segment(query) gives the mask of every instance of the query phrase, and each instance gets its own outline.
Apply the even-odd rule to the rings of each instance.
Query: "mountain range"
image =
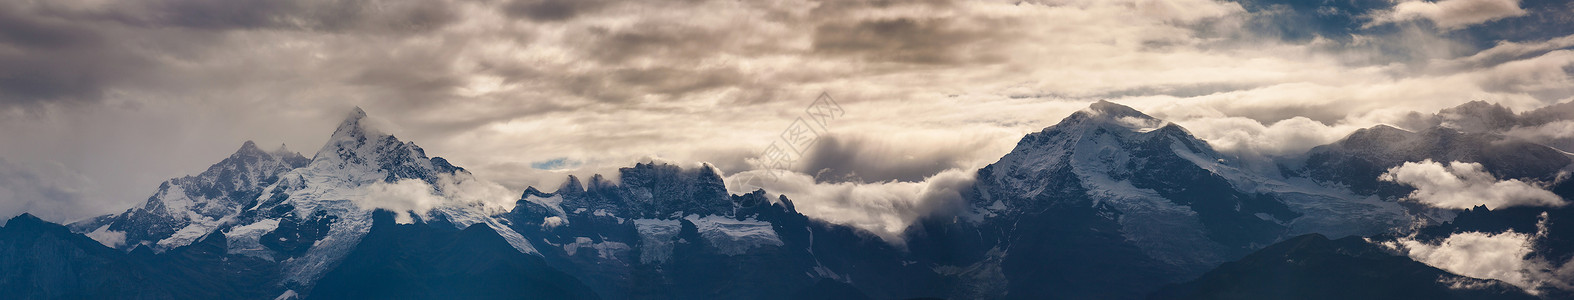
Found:
[[[652,161],[617,170],[616,179],[571,177],[550,192],[530,186],[508,205],[467,192],[482,183],[470,172],[367,124],[365,111],[354,109],[311,158],[281,147],[267,152],[251,142],[200,174],[167,180],[139,207],[62,226],[23,214],[0,228],[0,294],[17,299],[895,299],[1325,299],[1333,298],[1524,299],[1574,297],[1574,210],[1565,206],[1439,208],[1414,197],[1422,187],[1402,180],[1383,180],[1398,168],[1425,162],[1475,165],[1491,178],[1523,183],[1567,199],[1574,196],[1570,156],[1560,139],[1524,135],[1525,128],[1574,119],[1564,104],[1522,114],[1478,101],[1393,126],[1379,125],[1292,157],[1275,158],[1276,172],[1265,172],[1193,135],[1186,128],[1119,104],[1101,100],[1041,131],[1025,135],[1011,152],[978,171],[960,209],[938,212],[919,219],[894,242],[857,227],[829,222],[800,213],[790,196],[760,190],[729,194],[722,171],[709,165],[687,168]],[[1518,257],[1507,257],[1530,267],[1495,273],[1451,265],[1447,250],[1481,236],[1524,243]]]

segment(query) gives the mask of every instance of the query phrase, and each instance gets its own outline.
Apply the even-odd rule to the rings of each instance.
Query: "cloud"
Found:
[[[434,208],[442,205],[447,201],[437,195],[431,185],[419,179],[402,179],[393,183],[378,182],[366,187],[366,193],[364,197],[360,197],[352,200],[357,200],[357,206],[368,209],[372,208],[389,210],[396,213],[396,222],[403,224],[413,223],[414,219],[411,214],[424,214]]]
[[[813,175],[816,182],[836,182],[875,183],[891,181],[918,182],[945,170],[977,168],[972,163],[977,162],[976,153],[977,149],[988,147],[997,140],[981,136],[963,137],[932,136],[920,133],[898,133],[881,137],[844,133],[820,136],[800,163],[799,172]]]
[[[1202,118],[1183,118],[1173,122],[1183,126],[1199,138],[1206,140],[1218,151],[1245,157],[1283,157],[1302,154],[1314,147],[1331,143],[1342,138],[1360,127],[1347,125],[1329,125],[1304,117],[1295,117],[1278,121],[1265,125],[1255,120],[1242,117],[1206,117]]]
[[[0,158],[0,219],[7,219],[23,213],[30,213],[46,220],[73,220],[80,215],[80,211],[94,211],[93,202],[85,200],[82,190],[93,187],[91,181],[57,163],[35,164],[26,164],[12,163]]]
[[[505,12],[511,16],[528,18],[533,20],[546,22],[567,20],[588,12],[599,9],[611,1],[587,0],[514,0],[503,6]]]
[[[0,129],[0,152],[15,162],[57,162],[97,183],[79,192],[94,208],[71,218],[134,206],[162,180],[203,170],[246,139],[316,149],[346,108],[357,105],[407,128],[400,136],[506,187],[553,186],[567,174],[609,173],[650,156],[678,162],[711,161],[731,175],[756,168],[748,163],[820,92],[831,92],[849,111],[833,130],[837,144],[814,159],[812,168],[845,178],[855,173],[865,181],[916,182],[947,169],[971,169],[1000,156],[1024,133],[1037,131],[1095,100],[1110,99],[1165,116],[1229,151],[1267,156],[1291,153],[1343,131],[1393,121],[1413,111],[1429,112],[1479,98],[1522,110],[1574,96],[1560,70],[1566,69],[1569,27],[1535,17],[1545,10],[1526,2],[1522,27],[1494,21],[1451,32],[1396,26],[1365,27],[1321,19],[1364,14],[1372,4],[1342,5],[1350,11],[1307,11],[1318,18],[1299,19],[1265,6],[1301,10],[1306,5],[1199,0],[937,1],[777,1],[339,0],[335,1],[63,0],[0,2]],[[530,164],[568,157],[583,164],[552,170],[531,169]],[[1532,28],[1535,36],[1507,39],[1496,34]],[[1320,28],[1300,34],[1285,34],[1285,28]]]
[[[441,207],[450,206],[479,207],[489,213],[498,213],[510,210],[517,198],[516,194],[500,185],[461,174],[462,175],[440,175],[435,186],[419,179],[402,179],[392,183],[379,182],[363,187],[365,196],[352,199],[360,207],[370,209],[385,209],[396,213],[396,223],[407,224],[414,222],[414,216],[428,216],[431,210]]]
[[[84,234],[86,236],[93,239],[110,248],[118,248],[125,243],[126,233],[122,231],[109,230],[107,225]]]
[[[1422,19],[1430,20],[1439,27],[1448,30],[1454,30],[1499,19],[1524,15],[1528,13],[1519,6],[1521,0],[1444,0],[1435,2],[1416,0],[1408,0],[1397,4],[1392,10],[1378,13],[1368,26]]]
[[[1478,163],[1451,162],[1446,165],[1428,160],[1418,162],[1407,162],[1380,175],[1378,179],[1415,187],[1416,191],[1412,192],[1406,199],[1436,207],[1450,209],[1468,209],[1483,204],[1489,209],[1522,206],[1560,207],[1567,204],[1562,198],[1538,186],[1516,179],[1498,180]]]
[[[1419,262],[1456,274],[1475,278],[1499,280],[1520,287],[1533,294],[1545,287],[1567,289],[1574,286],[1574,260],[1557,263],[1534,251],[1538,243],[1547,243],[1547,213],[1542,213],[1538,222],[1538,231],[1533,234],[1519,233],[1510,230],[1500,233],[1464,232],[1455,233],[1435,244],[1417,240],[1413,235],[1379,243],[1404,254]]]
[[[1535,126],[1515,127],[1503,133],[1503,134],[1539,143],[1565,151],[1569,151],[1574,150],[1574,120],[1559,120]]]
[[[1411,239],[1400,239],[1390,246],[1402,247],[1412,259],[1460,275],[1485,279],[1495,279],[1530,290],[1536,285],[1526,272],[1532,265],[1526,258],[1532,251],[1531,235],[1509,231],[1501,233],[1466,232],[1453,234],[1437,245],[1429,244]]]
[[[903,232],[917,219],[937,213],[952,211],[960,211],[963,204],[961,193],[972,187],[974,170],[951,169],[926,178],[920,182],[888,182],[863,184],[845,183],[816,183],[812,176],[793,172],[781,172],[777,179],[772,179],[763,171],[751,171],[733,175],[725,179],[730,192],[736,194],[751,192],[754,188],[762,188],[774,195],[785,195],[794,202],[797,210],[807,216],[833,223],[848,225],[869,231],[894,244],[904,244]]]
[[[854,56],[864,60],[925,64],[954,64],[968,62],[999,62],[1005,59],[988,47],[978,47],[983,42],[1000,38],[1017,26],[999,19],[989,22],[960,22],[944,19],[893,18],[889,19],[857,20],[848,22],[830,22],[817,26],[813,35],[813,48],[816,53]],[[972,27],[958,24],[978,23]]]

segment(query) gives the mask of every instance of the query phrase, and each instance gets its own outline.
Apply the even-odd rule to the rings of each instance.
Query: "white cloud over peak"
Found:
[[[365,187],[364,196],[351,199],[358,206],[368,209],[377,208],[395,212],[396,222],[404,225],[414,222],[414,215],[426,216],[434,209],[447,206],[478,208],[487,213],[496,213],[511,210],[518,195],[493,182],[477,179],[463,174],[458,176],[448,175],[440,175],[435,186],[419,179],[402,179],[392,183],[377,182]]]
[[[1484,205],[1489,209],[1494,209],[1517,206],[1534,206],[1557,207],[1568,204],[1560,197],[1536,185],[1516,179],[1498,180],[1478,163],[1451,162],[1446,165],[1428,160],[1418,162],[1407,162],[1400,166],[1391,168],[1378,179],[1411,186],[1417,189],[1408,196],[1408,200],[1414,201],[1441,208],[1454,209],[1469,209],[1478,205]]]

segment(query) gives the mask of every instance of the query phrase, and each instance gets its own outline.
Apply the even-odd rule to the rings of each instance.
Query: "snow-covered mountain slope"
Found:
[[[1254,173],[1236,164],[1234,158],[1220,153],[1179,126],[1152,117],[1122,105],[1101,101],[1049,128],[1024,137],[1015,150],[980,171],[979,194],[973,200],[977,218],[1039,208],[1069,201],[1115,213],[1127,237],[1162,257],[1173,251],[1198,251],[1188,258],[1175,258],[1170,261],[1212,264],[1219,261],[1208,253],[1225,253],[1218,248],[1258,248],[1284,236],[1286,232],[1319,232],[1344,235],[1366,233],[1388,227],[1405,218],[1398,206],[1312,183],[1304,179]],[[1346,224],[1354,221],[1372,228],[1341,230],[1304,220],[1330,218]],[[1054,188],[1077,183],[1079,189]]]
[[[526,255],[540,255],[529,242],[493,215],[507,213],[513,194],[494,184],[476,179],[472,174],[437,157],[428,157],[422,148],[368,126],[367,115],[357,107],[338,127],[311,160],[286,150],[262,151],[249,141],[233,155],[198,175],[169,180],[146,204],[117,215],[104,216],[75,224],[71,227],[104,243],[127,251],[145,245],[155,253],[186,246],[205,237],[221,236],[222,255],[234,255],[269,262],[278,278],[271,283],[300,295],[308,295],[315,282],[359,245],[361,237],[370,232],[374,210],[391,211],[399,223],[444,227],[455,231],[475,225],[485,225],[517,251]]]
[[[851,290],[877,298],[935,297],[944,295],[940,276],[923,263],[866,231],[809,219],[796,211],[792,201],[783,196],[770,200],[763,191],[740,195],[727,195],[720,175],[710,166],[688,169],[657,163],[641,163],[621,169],[617,183],[598,175],[583,183],[573,176],[551,194],[529,187],[508,218],[514,229],[528,236],[552,266],[565,270],[594,287],[605,298],[760,299],[792,299],[793,295],[824,294],[825,290],[854,286]]]
[[[305,165],[309,160],[281,146],[276,151],[264,151],[248,140],[235,153],[197,175],[171,179],[161,184],[156,193],[141,206],[132,208],[120,214],[103,216],[76,223],[71,226],[79,233],[90,233],[108,246],[129,250],[143,244],[157,251],[184,246],[216,229],[255,204],[263,189],[278,180],[280,174]]]
[[[944,217],[927,220],[911,231],[909,245],[938,257],[963,258],[946,261],[968,288],[986,291],[976,297],[1135,298],[1163,283],[1183,280],[1296,233],[1318,232],[1338,236],[1376,233],[1408,223],[1408,217],[1401,206],[1299,178],[1253,173],[1180,127],[1122,105],[1100,101],[1042,131],[1025,136],[1011,153],[979,171],[975,188],[968,196],[971,209],[952,219]],[[970,249],[955,245],[977,239],[980,245]],[[1083,268],[1104,268],[1094,272]]]
[[[1227,158],[1176,125],[1159,120],[1127,107],[1108,102],[1098,102],[1043,131],[1027,135],[1012,152],[979,172],[983,188],[973,205],[990,214],[1009,213],[1013,210],[1032,209],[1067,201],[1088,201],[1072,205],[1085,205],[1116,213],[1127,237],[1158,255],[1169,257],[1173,252],[1196,251],[1191,254],[1170,258],[1177,263],[1211,263],[1218,260],[1207,256],[1225,252],[1221,247],[1235,248],[1270,242],[1284,229],[1282,224],[1299,216],[1277,199],[1251,194],[1251,186],[1235,187],[1254,183],[1241,180],[1252,177],[1229,164]],[[1057,186],[1064,175],[1074,176],[1085,192],[1071,197],[1043,197],[1047,189]],[[1055,174],[1056,170],[1071,174]]]
[[[450,164],[442,158],[428,158],[420,147],[367,126],[365,113],[357,108],[338,127],[329,140],[306,166],[279,175],[280,179],[266,188],[226,232],[231,252],[280,262],[286,285],[308,286],[346,255],[372,227],[371,213],[377,209],[394,210],[405,224],[420,219],[462,228],[477,224],[484,224],[494,229],[521,252],[536,252],[523,238],[490,216],[505,211],[503,207],[489,206],[485,199],[457,196],[477,181],[468,171]]]

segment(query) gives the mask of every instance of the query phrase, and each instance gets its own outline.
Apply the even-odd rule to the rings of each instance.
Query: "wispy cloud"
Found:
[[[1528,14],[1519,5],[1521,0],[1452,0],[1434,1],[1410,0],[1398,3],[1392,10],[1381,12],[1373,17],[1372,25],[1424,19],[1429,20],[1441,28],[1448,29],[1455,29],[1499,19],[1518,16]]]

